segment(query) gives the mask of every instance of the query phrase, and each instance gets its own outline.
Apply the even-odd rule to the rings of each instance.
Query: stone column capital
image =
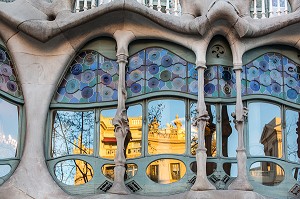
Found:
[[[117,56],[117,63],[123,63],[127,64],[128,62],[128,55],[124,54],[119,54],[115,55]]]
[[[203,64],[199,65],[196,65],[195,69],[197,70],[202,69],[206,69],[207,68],[205,64],[201,65]]]

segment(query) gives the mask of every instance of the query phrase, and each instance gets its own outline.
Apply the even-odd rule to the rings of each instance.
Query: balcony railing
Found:
[[[255,19],[265,18],[269,18],[282,15],[285,15],[291,12],[291,7],[288,1],[289,0],[253,0],[251,8],[251,17]]]
[[[159,12],[160,12],[177,16],[181,15],[181,7],[179,1],[180,0],[135,0],[139,3],[150,8]],[[74,12],[80,12],[98,7],[102,5],[110,2],[114,0],[76,0],[74,8]]]

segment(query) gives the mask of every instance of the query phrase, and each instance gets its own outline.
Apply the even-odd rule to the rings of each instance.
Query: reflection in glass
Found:
[[[207,123],[205,130],[205,146],[207,150],[207,156],[211,157],[215,157],[216,156],[217,148],[216,123],[216,109],[214,105],[207,105],[206,108],[210,117],[209,121]],[[191,126],[191,153],[192,155],[196,155],[196,150],[198,146],[198,128],[192,125]],[[195,103],[191,103],[190,111],[191,113],[191,119],[197,116],[197,104]]]
[[[124,180],[127,180],[135,176],[138,170],[138,166],[135,164],[126,164],[125,166],[126,170],[124,178]],[[113,181],[114,179],[114,169],[115,165],[111,164],[106,164],[102,166],[102,171],[103,175],[107,177],[108,178]]]
[[[280,108],[274,105],[265,103],[250,103],[249,106],[248,124],[249,128],[249,142],[250,154],[254,156],[265,156],[282,157],[282,132],[281,123]]]
[[[109,159],[114,159],[116,153],[117,147],[117,141],[114,134],[114,126],[112,121],[116,114],[116,109],[107,109],[109,110],[105,110],[101,111],[100,116],[100,148],[99,152],[101,157]]]
[[[54,168],[54,171],[56,176],[58,180],[65,184],[70,185],[77,185],[84,184],[91,180],[93,177],[93,168],[87,162],[80,160],[65,160],[67,161],[62,161],[57,163]]]
[[[18,128],[18,116],[19,114],[18,107],[12,104],[11,104],[4,100],[0,99],[0,159],[11,158],[16,157],[17,150]]]
[[[174,159],[162,159],[154,161],[148,165],[146,172],[147,176],[153,181],[160,184],[169,184],[175,182],[179,180],[183,177],[186,172],[186,168],[184,163],[182,161]]]
[[[93,144],[94,124],[94,120],[95,116],[94,111],[87,111],[83,112],[79,111],[78,112],[70,111],[53,111],[54,122],[52,130],[52,149],[51,153],[52,157],[56,157],[73,154],[93,154]]]
[[[299,122],[300,117],[300,113],[296,111],[288,110],[286,112],[286,125],[287,143],[287,147],[288,159],[292,161],[300,163],[300,140],[299,136],[300,128],[300,120]]]
[[[300,182],[300,168],[294,168],[292,172],[293,176],[294,177],[296,181],[298,181],[299,184]]]
[[[212,174],[217,168],[217,164],[214,162],[206,162],[206,175],[208,176]],[[197,174],[197,162],[195,161],[194,163],[193,161],[190,165],[191,170],[196,174]]]
[[[129,121],[130,132],[127,135],[125,141],[125,145],[126,155],[125,153],[126,158],[132,158],[139,157],[141,154],[141,148],[142,130],[142,126],[143,122],[142,117],[142,106],[140,105],[134,105],[136,106],[131,106],[127,109],[127,113]]]
[[[148,105],[148,150],[149,154],[157,154],[170,153],[181,154],[185,152],[185,103],[180,100],[157,100],[151,101]]]
[[[222,129],[221,127],[222,135],[222,152],[224,157],[235,157],[236,155],[236,151],[238,143],[238,134],[235,128],[235,124],[233,123],[233,119],[231,115],[231,113],[235,112],[235,106],[233,105],[223,105],[222,108],[221,112],[222,122]]]
[[[2,177],[6,175],[10,172],[11,168],[9,165],[0,165],[0,177]]]
[[[237,163],[224,163],[223,165],[223,169],[227,175],[231,176],[232,177],[237,177]]]
[[[284,179],[284,171],[280,166],[275,163],[271,162],[255,162],[257,163],[253,163],[250,168],[250,174],[253,180],[264,185],[269,186],[273,186],[277,185],[283,181]]]

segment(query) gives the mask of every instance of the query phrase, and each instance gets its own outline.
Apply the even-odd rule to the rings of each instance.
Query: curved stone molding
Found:
[[[207,33],[208,26],[221,19],[227,21],[236,31],[240,37],[257,37],[271,33],[293,24],[300,22],[300,11],[297,10],[290,14],[283,16],[279,16],[275,18],[269,18],[258,20],[253,19],[250,17],[241,17],[238,9],[235,5],[235,1],[227,1],[221,0],[213,2],[205,15],[202,15],[195,18],[180,18],[164,14],[148,8],[136,2],[135,0],[113,1],[100,7],[84,12],[76,13],[72,13],[70,9],[73,1],[55,1],[51,4],[40,4],[41,6],[33,5],[33,1],[29,2],[25,0],[20,0],[7,4],[0,1],[0,15],[5,21],[21,31],[43,42],[45,42],[59,34],[69,29],[86,23],[91,20],[115,11],[127,11],[139,14],[146,18],[150,19],[156,23],[164,27],[180,33],[198,34],[203,35]],[[199,12],[192,11],[193,15],[199,15]],[[201,5],[195,4],[200,9]]]

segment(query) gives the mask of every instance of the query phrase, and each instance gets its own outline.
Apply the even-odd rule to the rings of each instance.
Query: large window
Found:
[[[179,193],[189,189],[195,182],[197,170],[196,156],[198,145],[198,128],[192,124],[197,114],[198,75],[194,65],[165,48],[151,47],[137,52],[130,57],[125,75],[127,95],[126,108],[130,130],[124,141],[124,154],[126,158],[125,185],[134,193],[143,195]],[[54,97],[50,113],[51,132],[49,136],[51,145],[48,156],[48,163],[50,171],[60,185],[69,193],[78,194],[83,189],[89,194],[106,192],[112,184],[115,176],[114,169],[114,159],[117,149],[117,142],[114,132],[113,119],[117,111],[117,87],[119,74],[116,61],[106,58],[97,52],[89,50],[79,53],[68,70]],[[296,183],[299,179],[298,124],[299,117],[298,108],[299,88],[298,65],[283,55],[276,53],[267,53],[244,65],[242,75],[242,86],[243,104],[250,110],[245,122],[245,145],[247,153],[247,166],[250,183],[258,190],[263,186],[276,186],[285,191],[284,183]],[[207,66],[204,75],[204,92],[209,119],[206,124],[204,136],[207,158],[206,168],[208,179],[219,189],[226,189],[238,174],[236,151],[238,144],[238,135],[232,115],[235,111],[236,79],[233,67],[219,64]],[[69,185],[81,186],[78,190]]]

